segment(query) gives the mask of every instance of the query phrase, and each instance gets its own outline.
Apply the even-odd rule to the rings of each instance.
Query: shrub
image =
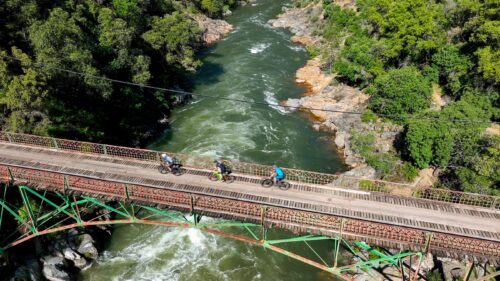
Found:
[[[376,122],[378,118],[376,114],[372,111],[368,109],[366,110],[365,110],[361,116],[362,123],[363,122],[368,123],[372,123]]]
[[[389,119],[399,119],[395,116],[402,115],[412,114],[420,112],[428,107],[430,101],[431,89],[429,81],[421,74],[419,70],[414,67],[405,67],[398,69],[393,69],[375,79],[374,84],[369,88],[368,92],[372,97],[369,107],[375,112],[380,114],[391,115]]]
[[[418,176],[419,172],[417,168],[410,163],[406,162],[402,167],[402,173],[406,180],[411,181],[412,181]]]

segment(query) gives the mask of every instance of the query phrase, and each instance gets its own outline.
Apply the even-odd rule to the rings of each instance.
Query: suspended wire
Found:
[[[232,98],[202,94],[181,90],[159,87],[142,84],[133,82],[114,79],[66,69],[41,63],[31,63],[31,65],[35,66],[67,73],[77,76],[81,76],[98,80],[108,81],[113,83],[131,86],[168,92],[214,99],[230,101],[243,103],[285,108],[296,110],[302,110],[317,111],[353,115],[363,115],[363,112],[326,109],[297,106],[285,105],[277,103],[271,103]],[[490,124],[500,124],[500,122],[479,120],[461,119],[446,119],[427,117],[422,117],[411,115],[404,115],[382,114],[373,113],[373,115],[386,118],[407,119],[426,121],[461,123]],[[2,55],[3,58],[18,61],[22,60],[8,55]]]

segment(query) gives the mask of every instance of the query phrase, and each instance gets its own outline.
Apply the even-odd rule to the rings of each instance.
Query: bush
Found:
[[[364,158],[368,165],[374,168],[380,175],[384,177],[390,175],[394,171],[396,164],[397,158],[393,155],[389,153],[382,153],[375,151],[375,135],[372,133],[362,133],[354,131],[351,131],[351,138],[350,136],[351,147],[354,151],[358,153]]]
[[[431,89],[429,81],[421,74],[419,70],[414,67],[405,67],[398,69],[393,69],[375,79],[373,86],[369,88],[368,93],[373,96],[368,107],[378,114],[390,115],[389,119],[398,119],[397,116],[417,113],[427,108],[430,102]]]
[[[378,118],[376,114],[372,111],[368,109],[366,110],[365,110],[361,116],[361,118],[362,122],[369,123],[374,123],[376,122]]]
[[[471,63],[468,57],[460,54],[458,48],[453,45],[446,45],[431,57],[434,67],[438,72],[439,81],[442,86],[443,84],[447,93],[453,96],[458,96],[463,88],[465,78],[471,66]]]
[[[308,45],[306,48],[307,51],[310,57],[315,57],[319,55],[320,55],[321,49],[318,47],[314,45]]]
[[[424,120],[417,120],[407,123],[405,130],[405,136],[406,148],[408,155],[411,160],[412,164],[419,168],[426,168],[430,165],[435,165],[443,167],[447,165],[449,160],[453,144],[453,135],[449,123],[445,122],[431,122]]]
[[[417,168],[410,163],[406,162],[402,167],[402,173],[406,180],[411,181],[412,181],[418,176],[419,172]]]

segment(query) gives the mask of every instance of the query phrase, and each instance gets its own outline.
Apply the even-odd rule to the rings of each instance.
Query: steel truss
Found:
[[[102,225],[127,224],[141,224],[188,228],[196,228],[204,232],[263,247],[328,272],[344,280],[352,280],[349,275],[358,272],[366,272],[375,280],[379,280],[381,275],[375,269],[390,266],[398,267],[402,275],[414,280],[418,277],[419,268],[413,269],[406,264],[411,264],[411,259],[417,259],[419,265],[423,255],[419,252],[402,252],[392,255],[373,248],[361,241],[349,242],[342,238],[342,232],[336,237],[309,235],[280,239],[272,239],[267,226],[253,223],[218,220],[207,222],[200,221],[201,216],[195,213],[187,217],[185,213],[165,208],[132,202],[108,202],[94,197],[69,195],[56,192],[44,191],[40,192],[27,186],[15,186],[2,185],[0,191],[0,251],[4,252],[13,247],[36,237],[75,228]],[[347,250],[360,261],[350,265],[339,265],[339,249]],[[287,245],[301,243],[309,249],[311,258],[286,249]],[[322,256],[314,245],[315,241],[331,242],[332,247],[327,254]],[[5,228],[15,229],[9,233],[6,232]],[[99,214],[95,215],[95,210],[101,210]],[[5,226],[10,221],[11,228]],[[12,228],[13,220],[17,223]],[[110,217],[114,219],[105,219]]]

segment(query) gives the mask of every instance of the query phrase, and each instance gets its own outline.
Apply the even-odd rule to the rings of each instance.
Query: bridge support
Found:
[[[192,209],[192,220],[186,218],[184,213],[177,211],[144,205],[137,204],[129,200],[110,202],[84,195],[64,194],[56,192],[41,192],[26,186],[19,186],[17,190],[21,196],[21,201],[8,201],[7,188],[12,188],[4,185],[0,193],[4,195],[0,200],[0,251],[4,251],[38,236],[66,230],[71,228],[110,224],[146,224],[173,227],[193,227],[205,232],[263,247],[274,252],[278,253],[328,272],[343,280],[352,280],[350,274],[358,272],[367,272],[377,280],[376,268],[390,266],[397,266],[412,257],[422,258],[422,254],[417,252],[402,252],[395,255],[385,254],[361,241],[350,243],[343,238],[343,222],[338,236],[334,237],[310,235],[283,238],[283,233],[270,232],[271,226],[262,220],[260,224],[220,220],[203,220],[200,214]],[[338,257],[341,249],[348,251],[361,261],[351,264],[347,264]],[[299,253],[291,250],[298,248],[290,246],[298,243],[305,245]],[[333,250],[325,250],[324,243],[333,243]],[[3,223],[6,219],[11,221],[7,224]],[[367,253],[366,257],[360,253]],[[195,198],[191,196],[192,203]]]

